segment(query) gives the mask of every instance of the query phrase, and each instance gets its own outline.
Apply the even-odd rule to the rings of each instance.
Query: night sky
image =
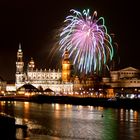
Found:
[[[66,16],[70,14],[69,9],[75,9],[81,11],[84,9],[90,8],[91,13],[96,10],[98,13],[98,17],[102,16],[105,18],[105,22],[108,29],[109,34],[114,32],[115,36],[115,40],[118,44],[119,48],[118,53],[120,60],[118,67],[123,68],[129,66],[140,68],[140,49],[139,40],[140,25],[139,18],[140,18],[138,6],[140,6],[136,0],[131,1],[119,0],[43,0],[45,1],[37,0],[1,0],[0,3],[0,75],[3,79],[8,81],[15,79],[15,71],[16,55],[18,48],[18,44],[21,43],[22,49],[24,54],[24,58],[25,62],[29,61],[31,56],[34,58],[37,68],[46,68],[52,67],[47,64],[51,61],[49,61],[48,55],[53,44],[53,39],[55,35],[55,31],[60,28]]]

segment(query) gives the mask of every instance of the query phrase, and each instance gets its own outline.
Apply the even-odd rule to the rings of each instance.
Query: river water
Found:
[[[42,104],[25,102],[21,102],[13,101],[15,102],[5,101],[0,101],[0,113],[4,113],[11,116],[15,117],[17,124],[26,124],[28,127],[27,131],[27,135],[24,139],[20,130],[18,130],[16,135],[17,139],[33,140],[117,140],[121,139],[132,140],[140,140],[140,110],[124,109],[118,109],[98,107],[88,106],[69,105],[65,104]]]

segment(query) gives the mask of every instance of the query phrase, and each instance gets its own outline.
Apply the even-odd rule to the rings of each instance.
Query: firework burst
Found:
[[[60,40],[59,44],[60,46],[59,50],[62,50],[64,53],[64,50],[68,49],[69,53],[74,65],[76,65],[81,72],[89,73],[90,72],[94,71],[98,72],[102,70],[103,66],[107,65],[109,61],[111,61],[113,57],[113,51],[112,40],[108,33],[107,34],[107,29],[105,25],[105,22],[103,17],[97,18],[97,12],[95,11],[91,17],[89,14],[89,9],[87,10],[83,10],[83,12],[82,13],[73,9],[69,11],[73,13],[72,14],[66,17],[65,21],[63,22],[65,23],[62,31],[60,34]]]

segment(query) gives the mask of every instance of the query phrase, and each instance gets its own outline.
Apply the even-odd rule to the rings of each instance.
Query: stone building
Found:
[[[7,85],[6,80],[5,82],[1,76],[0,79],[0,94],[4,94],[6,90],[6,83]]]
[[[119,70],[114,71],[110,71],[110,77],[103,77],[102,80],[103,84],[108,85],[112,88],[114,89],[114,93],[117,94],[123,95],[124,96],[128,96],[135,94],[139,95],[140,93],[140,70],[132,67],[129,67]]]

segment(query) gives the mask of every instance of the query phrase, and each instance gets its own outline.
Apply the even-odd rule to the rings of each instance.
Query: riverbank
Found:
[[[17,140],[16,133],[17,130],[20,129],[23,131],[19,134],[23,134],[19,137],[22,139],[27,137],[27,125],[16,124],[16,122],[15,118],[12,117],[5,114],[0,114],[0,137],[4,139],[5,140]]]
[[[140,99],[118,99],[120,98],[113,100],[108,99],[110,98],[97,98],[85,97],[81,97],[65,96],[52,96],[40,95],[36,95],[34,96],[29,97],[23,96],[13,96],[0,98],[1,101],[24,101],[40,103],[53,103],[68,104],[79,105],[83,105],[100,106],[104,107],[121,108],[129,108],[140,109]]]
[[[118,99],[120,98],[113,100],[115,99],[110,100],[109,98],[99,98],[83,97],[79,97],[63,96],[45,96],[39,95],[37,96],[33,96],[31,100],[32,101],[34,101],[40,103],[53,103],[68,104],[79,105],[83,105],[100,106],[104,107],[121,108],[133,108],[140,109],[140,99]]]

